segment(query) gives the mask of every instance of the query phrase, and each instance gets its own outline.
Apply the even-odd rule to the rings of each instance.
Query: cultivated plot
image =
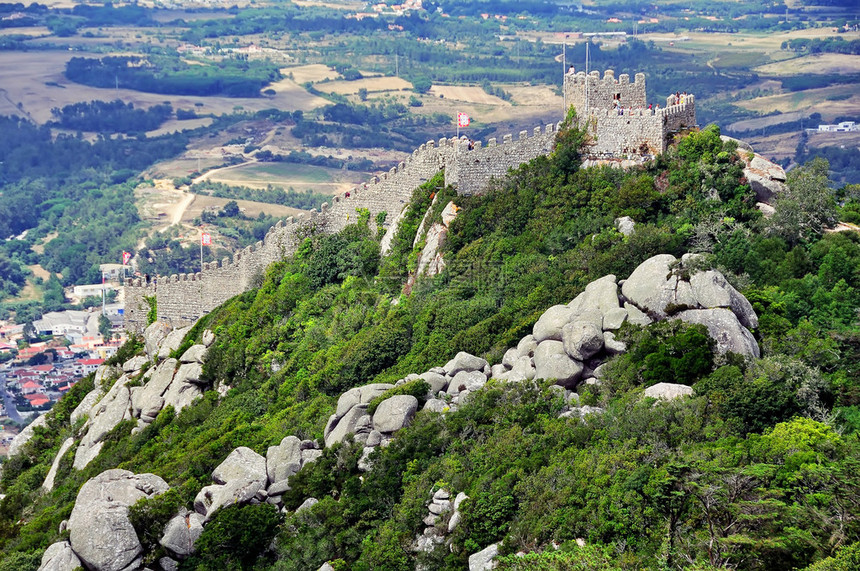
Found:
[[[187,96],[146,93],[125,89],[98,88],[77,84],[67,80],[63,74],[66,62],[71,58],[82,54],[53,51],[40,51],[18,52],[0,52],[0,75],[3,79],[0,89],[0,114],[22,115],[41,124],[52,118],[51,109],[83,101],[99,100],[108,101],[119,99],[143,108],[169,101],[175,109],[189,109],[201,114],[212,114],[219,115],[236,111],[255,111],[272,108],[309,111],[325,103],[325,100],[311,94],[294,82],[287,80],[279,82],[272,97],[242,98]]]
[[[349,81],[335,81],[317,84],[314,87],[320,91],[328,93],[333,93],[343,95],[350,95],[357,94],[362,89],[366,89],[370,93],[381,93],[395,91],[411,90],[413,86],[410,82],[398,77],[366,77],[361,79]]]
[[[263,163],[255,162],[207,173],[206,179],[215,182],[220,182],[234,186],[244,186],[252,188],[265,188],[269,185],[277,186],[302,192],[309,189],[316,193],[333,194],[347,191],[358,184],[368,180],[370,174],[362,172],[334,169],[303,164],[289,163]]]

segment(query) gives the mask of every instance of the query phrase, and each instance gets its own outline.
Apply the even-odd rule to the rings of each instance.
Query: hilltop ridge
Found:
[[[790,172],[770,218],[763,218],[745,174],[748,157],[712,127],[687,135],[654,160],[630,169],[582,166],[581,130],[563,125],[551,154],[537,156],[476,195],[460,195],[438,174],[413,191],[385,255],[370,212],[360,213],[337,233],[309,232],[292,255],[270,264],[254,288],[233,297],[185,329],[157,322],[104,369],[70,391],[3,468],[0,510],[0,567],[72,569],[76,558],[93,568],[210,569],[484,569],[561,568],[585,560],[596,569],[677,567],[766,569],[824,564],[856,547],[858,529],[838,523],[858,511],[844,491],[857,489],[857,371],[849,365],[857,360],[859,238],[851,233],[823,233],[838,213],[817,163]],[[87,518],[105,508],[128,542],[89,543]],[[115,547],[124,557],[103,555]],[[53,488],[42,487],[51,472]]]

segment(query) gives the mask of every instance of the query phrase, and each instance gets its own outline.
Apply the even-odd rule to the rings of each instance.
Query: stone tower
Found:
[[[616,79],[613,70],[605,70],[602,80],[598,71],[592,71],[587,75],[581,71],[577,73],[573,68],[564,76],[564,88],[567,104],[574,107],[580,116],[584,115],[587,109],[614,109],[616,100],[623,108],[642,108],[647,107],[644,73],[637,73],[632,84],[628,74],[622,74]]]

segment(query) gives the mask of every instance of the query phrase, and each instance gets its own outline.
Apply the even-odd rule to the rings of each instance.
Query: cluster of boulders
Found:
[[[161,410],[172,405],[177,413],[203,395],[202,368],[207,348],[214,340],[214,335],[207,331],[202,344],[193,345],[178,359],[168,357],[172,352],[177,350],[189,328],[171,330],[159,321],[149,326],[143,334],[147,356],[136,356],[123,363],[122,368],[100,367],[96,375],[96,388],[87,395],[71,415],[72,424],[82,417],[88,418],[83,426],[84,434],[75,454],[74,465],[75,469],[83,469],[97,456],[102,447],[104,438],[116,425],[125,420],[138,420],[136,431],[140,431],[154,421]],[[107,392],[103,392],[102,386],[112,379],[117,379]],[[149,364],[153,364],[141,376],[141,370]]]
[[[265,457],[246,447],[240,447],[232,451],[228,456],[212,473],[212,478],[215,483],[200,490],[194,501],[194,507],[201,520],[201,524],[206,523],[219,508],[234,504],[266,502],[283,508],[282,495],[290,490],[289,479],[305,465],[316,460],[323,453],[314,440],[301,440],[294,436],[286,436],[278,446],[270,446]]]
[[[364,452],[359,466],[363,471],[370,468],[369,455],[376,447],[385,446],[390,442],[394,433],[409,424],[418,410],[420,402],[414,395],[394,394],[380,401],[373,415],[368,414],[368,407],[373,400],[384,396],[386,392],[413,381],[424,381],[429,388],[422,410],[429,410],[433,412],[445,412],[456,409],[471,392],[478,390],[486,384],[491,374],[491,368],[486,360],[461,351],[443,367],[435,367],[421,374],[411,374],[393,384],[376,383],[350,389],[339,397],[335,413],[331,415],[324,430],[324,440],[327,447],[340,442],[348,435],[353,434],[355,440],[364,444]]]
[[[323,431],[326,448],[351,436],[365,446],[360,468],[370,470],[370,452],[389,443],[397,431],[409,425],[424,401],[423,410],[440,413],[455,410],[492,378],[507,383],[551,378],[556,383],[552,388],[566,403],[561,416],[571,417],[603,412],[597,407],[582,406],[575,390],[580,383],[600,384],[606,359],[627,349],[615,336],[625,322],[644,326],[664,318],[704,324],[720,352],[729,351],[756,358],[760,351],[748,328],[756,328],[758,319],[749,302],[716,271],[695,271],[693,256],[657,255],[642,263],[625,281],[609,275],[594,281],[569,304],[551,307],[538,319],[531,332],[505,353],[501,363],[492,366],[483,358],[461,352],[443,366],[407,376],[392,384],[374,383],[343,392]],[[169,357],[179,346],[187,330],[169,331],[157,324],[148,328],[145,336],[147,357],[136,357],[123,364],[122,371],[102,367],[97,374],[98,387],[118,378],[104,396],[97,387],[72,414],[73,424],[86,417],[84,437],[76,452],[75,467],[83,467],[99,453],[103,437],[122,420],[138,419],[138,430],[148,425],[167,404],[181,410],[201,394],[200,378],[207,348],[215,338],[207,331],[203,344],[190,347],[179,360]],[[46,551],[40,571],[67,571],[81,564],[98,571],[139,569],[141,546],[127,518],[128,507],[141,497],[152,497],[168,489],[163,480],[150,474],[136,475],[123,470],[108,470],[83,486],[69,522],[70,540],[53,545]],[[283,509],[282,495],[290,489],[288,479],[323,453],[316,442],[288,435],[276,446],[269,447],[265,457],[244,446],[236,449],[212,472],[213,484],[202,489],[194,500],[194,513],[181,509],[167,525],[160,544],[171,554],[159,563],[167,571],[193,552],[195,542],[216,510],[232,504],[269,502]],[[460,523],[459,505],[467,497],[461,492],[452,503],[448,490],[439,489],[429,503],[424,532],[415,538],[414,550],[430,552]],[[672,399],[693,393],[689,387],[671,383],[660,383],[645,390],[645,397]],[[491,546],[470,558],[470,569],[491,569],[499,546]],[[397,387],[420,380],[429,388],[427,395],[401,394]],[[75,440],[65,441],[44,484],[51,489],[57,464]],[[317,502],[309,497],[299,509],[307,509]],[[141,374],[147,363],[155,364]]]
[[[69,531],[69,540],[53,544],[44,553],[39,571],[71,571],[82,566],[96,571],[123,571],[142,568],[143,548],[128,516],[128,508],[141,499],[150,499],[170,489],[163,479],[153,474],[135,474],[126,470],[115,469],[108,470],[89,480],[81,487],[69,520],[63,524]]]
[[[462,516],[460,509],[461,503],[469,497],[464,492],[460,492],[452,502],[450,494],[446,489],[439,489],[433,495],[427,507],[428,515],[423,519],[424,529],[422,533],[417,536],[413,544],[413,551],[429,553],[434,550],[436,546],[443,543],[446,535],[454,531],[461,521]]]
[[[555,379],[558,385],[571,389],[580,383],[599,384],[600,368],[607,358],[627,350],[625,344],[616,339],[616,332],[626,322],[644,326],[658,320],[675,319],[705,325],[721,353],[730,351],[749,357],[759,357],[759,348],[749,329],[757,327],[757,317],[749,301],[725,280],[723,275],[714,270],[695,272],[690,268],[695,256],[685,256],[680,260],[669,254],[652,257],[638,266],[628,279],[617,282],[615,275],[608,275],[590,283],[583,292],[567,305],[556,305],[547,310],[534,325],[533,332],[504,354],[501,364],[492,366],[492,378],[511,381],[538,379]]]

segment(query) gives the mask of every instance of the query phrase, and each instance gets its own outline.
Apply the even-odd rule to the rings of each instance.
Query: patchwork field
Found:
[[[245,215],[251,217],[256,217],[261,213],[280,217],[295,216],[305,211],[284,206],[246,200],[235,200]],[[182,218],[182,222],[189,225],[196,218],[201,216],[202,212],[206,209],[219,209],[232,199],[222,198],[200,195],[194,195],[194,198],[190,205],[186,207]]]
[[[326,194],[334,194],[347,191],[370,177],[368,173],[320,167],[310,165],[289,163],[247,163],[239,166],[216,170],[206,174],[202,178],[235,186],[244,186],[252,188],[265,188],[269,185],[280,186],[286,189],[292,188],[298,191],[312,190],[314,192]]]
[[[48,28],[43,26],[35,26],[31,27],[18,27],[0,28],[0,36],[22,36],[37,37],[50,35],[50,32]]]
[[[502,85],[501,87],[510,94],[515,105],[532,106],[544,106],[555,107],[561,109],[563,105],[563,97],[555,92],[552,87],[545,85],[538,85],[534,86],[528,85],[521,86],[517,85]]]
[[[328,79],[337,79],[341,75],[324,64],[310,64],[307,65],[282,68],[281,72],[285,77],[291,74],[294,81],[299,84],[307,82],[319,82]]]
[[[483,88],[475,86],[457,86],[433,85],[430,90],[430,94],[439,97],[446,99],[471,103],[487,105],[510,106],[511,104],[498,97],[488,94]]]
[[[361,88],[367,89],[371,93],[375,93],[408,90],[412,90],[412,84],[404,79],[397,77],[364,77],[364,78],[352,81],[337,81],[321,83],[314,86],[318,90],[328,93],[333,93],[341,95],[350,95],[357,94]]]
[[[422,96],[423,107],[417,108],[415,112],[425,114],[441,113],[451,118],[449,125],[442,128],[440,136],[456,136],[456,116],[458,112],[466,112],[472,120],[471,125],[460,132],[468,137],[476,131],[492,126],[494,131],[481,136],[485,140],[491,137],[500,138],[509,133],[518,136],[519,131],[524,129],[531,132],[534,127],[561,120],[563,111],[562,97],[558,96],[542,98],[537,95],[541,92],[551,94],[551,88],[544,86],[518,88],[501,85],[504,89],[510,91],[516,102],[519,95],[525,102],[514,105],[496,97],[486,95],[483,89],[475,87],[468,89],[477,90],[501,104],[472,103],[447,97],[442,98],[430,95]]]
[[[834,35],[832,29],[828,27],[821,28],[810,28],[775,34],[686,32],[682,34],[648,33],[640,34],[639,39],[646,42],[652,40],[667,49],[673,49],[679,51],[694,51],[707,53],[715,49],[737,51],[779,52],[782,42],[793,39],[830,37]],[[860,32],[850,32],[839,35],[847,41],[860,37]],[[674,42],[674,46],[668,47],[670,42]],[[792,52],[783,52],[788,56]]]
[[[828,54],[814,54],[759,66],[754,70],[762,74],[783,76],[788,75],[817,74],[847,74],[860,72],[860,55],[840,54],[826,53]]]
[[[860,93],[855,85],[845,84],[797,92],[792,92],[757,98],[737,103],[741,107],[754,111],[765,113],[770,113],[777,111],[784,113],[801,110],[807,113],[819,112],[825,120],[831,120],[838,116],[855,115],[860,111]]]
[[[750,144],[755,151],[772,160],[780,160],[786,157],[793,158],[795,155],[797,146],[800,141],[800,131],[784,133],[772,135],[752,133],[743,137],[744,142]]]
[[[732,131],[751,131],[759,129],[764,129],[770,126],[792,121],[796,121],[807,115],[799,111],[795,112],[783,113],[778,115],[738,121],[728,126]]]
[[[212,125],[214,119],[210,117],[202,117],[202,118],[182,120],[171,119],[162,124],[160,128],[146,133],[147,137],[154,137],[166,134],[188,130],[192,130],[200,127]]]
[[[273,107],[285,110],[311,110],[326,102],[320,98],[310,94],[296,83],[288,80],[277,83],[276,95],[271,97],[245,98],[178,96],[140,92],[124,89],[95,88],[74,83],[67,80],[63,74],[65,64],[75,53],[55,51],[44,51],[16,52],[0,52],[0,75],[3,79],[0,85],[0,114],[23,115],[41,124],[51,119],[51,108],[63,106],[82,101],[100,100],[109,101],[119,98],[138,107],[146,107],[169,100],[175,109],[193,109],[200,114],[222,114],[240,110],[256,111]]]

